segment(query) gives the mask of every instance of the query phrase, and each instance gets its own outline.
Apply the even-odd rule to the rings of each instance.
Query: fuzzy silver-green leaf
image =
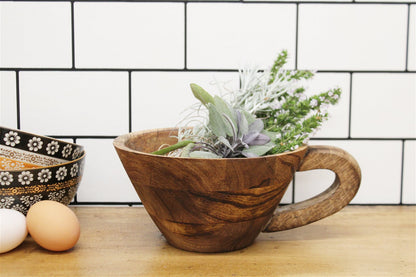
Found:
[[[209,114],[209,118],[208,127],[212,132],[212,133],[218,137],[225,137],[228,135],[232,135],[232,129],[230,125],[226,122],[223,116],[212,103],[208,105]]]
[[[243,151],[243,155],[248,156],[253,156],[253,154],[257,156],[261,156],[265,154],[269,151],[275,146],[274,143],[270,142],[269,143],[262,145],[255,145],[251,146],[246,150]]]
[[[203,88],[196,84],[192,83],[193,84],[190,84],[191,89],[194,95],[202,104],[206,106],[210,103],[214,104],[214,98],[206,91]]]

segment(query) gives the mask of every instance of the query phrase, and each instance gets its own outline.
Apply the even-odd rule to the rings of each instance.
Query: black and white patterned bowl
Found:
[[[82,146],[52,138],[29,133],[18,130],[2,127],[0,127],[0,208],[7,208],[14,209],[26,214],[31,205],[42,200],[53,200],[68,205],[75,195],[82,176],[84,164],[85,152]]]

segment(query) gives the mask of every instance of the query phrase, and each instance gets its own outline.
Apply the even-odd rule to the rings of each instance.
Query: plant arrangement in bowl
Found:
[[[354,158],[342,149],[329,146],[309,146],[306,141],[328,116],[327,107],[338,102],[341,91],[337,88],[311,96],[306,95],[303,83],[315,74],[306,70],[284,70],[283,66],[287,59],[287,52],[283,50],[269,70],[240,70],[240,88],[224,96],[213,96],[198,85],[191,84],[192,93],[200,102],[180,127],[139,131],[119,136],[113,142],[121,161],[141,201],[154,222],[170,244],[184,250],[200,252],[221,252],[237,250],[251,245],[260,232],[278,231],[302,226],[321,219],[337,212],[350,202],[358,190],[361,178],[360,168]],[[332,185],[322,193],[305,201],[285,206],[278,206],[296,171],[304,171],[314,169],[328,169],[333,171],[336,177]]]
[[[180,126],[177,145],[176,144],[152,153],[157,154],[166,154],[178,149],[182,149],[171,154],[175,156],[201,158],[228,158],[255,157],[292,151],[307,143],[310,137],[328,116],[328,107],[337,103],[341,94],[341,90],[336,88],[308,97],[302,82],[313,77],[314,73],[307,70],[293,71],[282,69],[287,60],[287,52],[283,51],[278,57],[270,70],[264,71],[247,69],[240,71],[241,88],[223,97],[213,96],[196,84],[191,84],[191,88],[194,95],[201,103],[196,109],[197,113],[189,116],[191,123],[198,122],[198,126]],[[201,104],[206,108],[205,113],[200,109]],[[226,102],[225,97],[231,100]]]

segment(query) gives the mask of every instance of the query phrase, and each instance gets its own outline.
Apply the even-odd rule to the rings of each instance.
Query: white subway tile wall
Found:
[[[22,71],[19,75],[20,109],[20,127],[25,130],[41,134],[56,135],[85,136],[109,135],[113,136],[129,131],[128,76],[128,72],[80,72],[36,71]]]
[[[114,139],[77,139],[77,143],[84,146],[87,154],[86,159],[82,184],[79,188],[77,194],[77,201],[82,202],[97,202],[101,203],[110,202],[126,202],[130,203],[139,202],[140,200],[132,185],[131,185],[128,177],[112,145]]]
[[[40,68],[71,68],[71,6],[69,2],[61,2],[57,3],[49,2],[0,2],[1,29],[0,36],[1,43],[0,62],[1,67],[25,68],[29,67]]]
[[[184,68],[184,3],[92,3],[76,2],[74,8],[75,50],[75,66],[81,68]]]
[[[2,125],[10,126],[12,128],[17,128],[17,115],[16,92],[16,73],[12,71],[2,71],[0,74],[0,121]]]
[[[299,40],[298,50],[299,68],[314,68],[324,70],[405,70],[406,58],[407,15],[408,5],[389,5],[363,4],[359,5],[343,4],[325,4],[309,5],[305,4],[299,6]]]
[[[296,5],[292,4],[277,5],[257,4],[213,3],[189,3],[187,11],[187,56],[188,68],[237,68],[255,63],[259,66],[268,67],[281,49],[286,49],[291,53],[295,53],[296,31]],[[294,69],[294,59],[287,65]]]
[[[411,70],[415,71],[416,69],[416,5],[411,5],[409,9],[409,29],[408,54],[408,69]]]
[[[238,69],[247,65],[267,68],[282,49],[287,49],[289,54],[288,69],[312,69],[318,71],[315,77],[307,86],[311,94],[337,86],[343,91],[340,103],[329,110],[331,117],[312,139],[311,144],[335,145],[351,153],[362,167],[362,186],[353,200],[352,204],[416,204],[416,0],[402,0],[246,1],[116,1],[112,0],[92,1],[34,1],[0,1],[0,125],[57,137],[85,145],[87,156],[84,177],[73,204],[139,204],[140,200],[133,188],[112,145],[113,139],[119,135],[144,129],[175,126],[183,116],[181,112],[195,102],[189,88],[190,82],[198,83],[214,94],[223,94],[239,85]],[[326,169],[307,172],[298,172],[282,200],[285,204],[302,201],[322,192],[331,185],[335,175]]]
[[[317,73],[308,85],[307,83],[308,91],[306,92],[312,95],[323,91],[327,91],[332,88],[338,87],[343,91],[337,105],[329,107],[328,112],[330,115],[329,119],[325,122],[322,125],[315,135],[315,137],[328,138],[348,138],[349,132],[349,113],[350,93],[349,95],[350,87],[350,74],[346,73]]]
[[[191,111],[189,107],[196,103],[192,95],[189,84],[196,83],[209,91],[218,92],[215,94],[224,95],[228,91],[237,89],[239,85],[238,73],[228,72],[136,72],[132,74],[132,126],[133,130],[140,130],[156,128],[163,128],[175,126]]]
[[[289,185],[284,195],[281,200],[281,204],[291,204],[293,201],[294,194],[293,193],[294,186],[293,185],[293,180]]]
[[[311,141],[310,144],[317,145],[330,145],[342,148],[352,155],[357,161],[360,166],[362,175],[361,187],[351,203],[360,204],[398,204],[402,201],[400,200],[402,159],[402,141],[398,140],[334,140],[332,141],[326,140],[320,141]],[[314,170],[307,172],[300,172],[296,173],[295,182],[295,201],[303,200],[322,192],[331,185],[335,175],[331,171],[323,170]]]
[[[296,180],[295,195],[294,201],[297,202],[303,201],[312,197],[320,193],[325,191],[333,182],[335,178],[335,174],[328,170],[321,169],[312,170],[307,172],[297,172],[295,175]]]
[[[406,204],[414,204],[416,201],[416,185],[415,187],[416,179],[416,141],[406,141],[404,147],[404,162],[403,191],[403,197],[402,201]]]
[[[398,138],[403,137],[416,138],[416,74],[412,73],[391,73],[387,74],[373,73],[360,73],[358,74],[353,74],[351,122],[352,127],[351,132],[351,137],[375,137]]]

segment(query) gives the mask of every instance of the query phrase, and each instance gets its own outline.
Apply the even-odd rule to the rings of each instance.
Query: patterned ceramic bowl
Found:
[[[41,200],[53,200],[68,205],[73,198],[76,192],[82,176],[85,154],[83,147],[79,145],[43,136],[36,135],[18,130],[0,127],[0,208],[8,208],[17,210],[26,214],[30,206]]]

